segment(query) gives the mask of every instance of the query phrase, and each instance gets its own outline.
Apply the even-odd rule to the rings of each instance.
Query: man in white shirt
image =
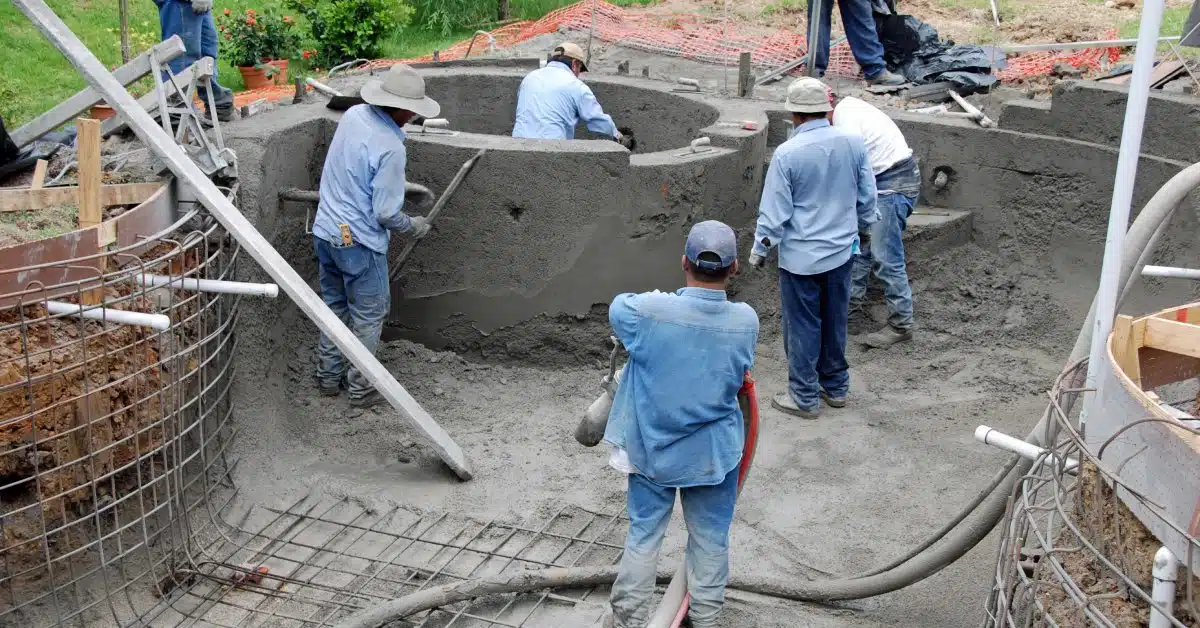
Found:
[[[912,339],[913,311],[912,294],[907,275],[902,235],[919,195],[921,179],[917,163],[899,128],[883,111],[855,97],[838,98],[831,90],[830,99],[834,107],[830,117],[832,126],[862,137],[866,145],[870,167],[875,177],[877,193],[877,206],[882,218],[872,225],[869,240],[864,240],[861,252],[854,260],[850,298],[851,310],[862,310],[865,306],[868,279],[872,273],[882,282],[885,299],[889,310],[888,327],[863,337],[862,343],[870,347],[883,348]]]

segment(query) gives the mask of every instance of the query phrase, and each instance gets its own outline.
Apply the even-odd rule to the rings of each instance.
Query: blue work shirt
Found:
[[[765,178],[753,248],[755,254],[765,256],[771,247],[779,246],[779,267],[796,275],[815,275],[840,267],[849,260],[859,232],[878,220],[875,180],[862,138],[833,127],[824,119],[808,121],[795,129],[790,139],[776,148]]]
[[[326,157],[320,181],[319,203],[312,230],[317,237],[340,244],[342,240],[340,225],[348,225],[354,242],[378,253],[387,254],[390,229],[404,232],[412,230],[412,220],[402,211],[405,199],[406,135],[399,125],[383,110],[373,105],[362,104],[352,107],[345,112],[337,128]]]
[[[588,129],[598,134],[615,137],[618,131],[611,117],[605,114],[590,88],[576,76],[570,68],[561,62],[549,62],[546,67],[533,71],[524,78],[519,89],[515,124],[512,136],[518,138],[549,139],[573,139],[576,127],[580,120],[584,121]]]
[[[724,291],[699,288],[682,288],[673,293],[618,294],[609,308],[610,325],[629,353],[614,400],[604,437],[609,444],[624,449],[637,472],[660,486],[683,487],[719,484],[741,459],[745,435],[737,394],[753,364],[759,327],[758,315],[748,304],[729,302]]]

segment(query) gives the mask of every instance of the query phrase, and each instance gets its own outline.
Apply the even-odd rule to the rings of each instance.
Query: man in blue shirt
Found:
[[[313,229],[322,298],[371,352],[375,350],[391,303],[387,254],[390,231],[410,232],[419,239],[431,228],[424,217],[410,217],[404,214],[406,153],[403,125],[415,116],[434,117],[441,111],[438,103],[425,95],[424,79],[408,65],[393,65],[383,78],[368,82],[359,93],[365,104],[353,106],[342,117],[329,148],[320,181],[319,203]],[[384,400],[355,367],[346,368],[342,354],[323,333],[318,346],[317,378],[322,395],[338,396],[344,377],[352,407],[369,407]]]
[[[862,138],[831,126],[825,116],[832,108],[822,82],[813,78],[800,78],[789,85],[785,107],[792,112],[794,128],[791,138],[775,150],[765,179],[750,266],[761,268],[770,249],[778,246],[785,354],[789,364],[789,390],[772,398],[773,407],[808,420],[819,417],[819,398],[833,407],[844,407],[850,379],[845,354],[853,259],[860,238],[867,239],[867,228],[878,220],[875,181]]]
[[[587,70],[584,53],[577,44],[566,42],[555,48],[546,66],[530,73],[523,80],[519,89],[515,124],[512,136],[518,138],[549,139],[574,139],[576,125],[582,120],[590,131],[622,142],[624,138],[609,115],[605,114],[589,87],[577,77]]]
[[[731,228],[715,220],[696,224],[689,233],[682,262],[687,286],[673,293],[618,294],[609,308],[610,324],[630,355],[617,389],[603,439],[614,448],[613,466],[628,474],[627,506],[630,524],[619,573],[611,592],[612,613],[606,618],[607,625],[623,628],[643,628],[649,616],[657,571],[657,560],[678,490],[688,531],[686,553],[691,622],[697,628],[713,627],[722,607],[728,571],[728,533],[737,492],[738,467],[744,443],[744,425],[736,396],[754,360],[759,325],[757,315],[749,305],[727,301],[725,287],[737,270],[736,236]]]
[[[213,0],[154,0],[159,12],[161,37],[164,41],[174,35],[179,35],[185,46],[185,54],[170,61],[168,65],[172,73],[178,74],[203,57],[217,58],[219,41],[212,16]],[[216,65],[211,79],[213,104],[216,111],[207,111],[208,115],[224,122],[233,120],[233,96],[231,90],[220,85],[217,81]],[[207,109],[209,101],[203,87],[198,87],[202,101]]]

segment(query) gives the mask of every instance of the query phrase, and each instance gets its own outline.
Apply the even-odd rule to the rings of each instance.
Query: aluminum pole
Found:
[[[96,90],[118,111],[142,142],[164,161],[177,177],[191,187],[198,199],[300,308],[335,344],[394,408],[425,436],[443,461],[463,480],[469,480],[472,474],[464,453],[452,439],[364,346],[274,248],[171,138],[135,100],[43,0],[11,0],[15,5],[71,63]]]

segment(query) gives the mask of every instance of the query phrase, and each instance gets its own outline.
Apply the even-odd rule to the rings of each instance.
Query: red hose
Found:
[[[750,373],[746,373],[743,384],[738,394],[738,402],[743,414],[745,430],[745,440],[742,459],[739,464],[738,487],[739,496],[752,464],[756,450],[759,430],[759,409],[755,383]],[[685,593],[677,613],[671,624],[671,628],[679,628],[688,611],[690,600],[690,594]]]

